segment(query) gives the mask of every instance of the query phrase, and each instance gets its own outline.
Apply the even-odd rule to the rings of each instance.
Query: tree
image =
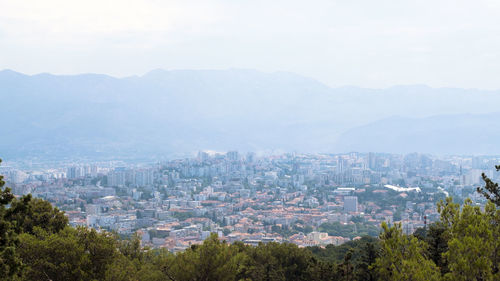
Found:
[[[19,235],[23,233],[28,233],[33,234],[36,227],[48,232],[49,233],[56,233],[62,230],[68,224],[68,220],[64,215],[64,213],[53,207],[49,202],[39,199],[34,199],[29,195],[24,196],[19,199],[15,198],[8,187],[3,189],[5,182],[0,175],[0,280],[4,278],[9,279],[19,272],[23,263],[17,252],[19,245]]]
[[[443,258],[443,254],[448,251],[448,242],[449,238],[446,232],[446,227],[442,225],[443,224],[439,223],[434,223],[430,225],[427,231],[426,237],[425,241],[429,244],[429,256],[440,269],[442,274],[448,273],[448,268],[446,260]]]
[[[170,274],[169,276],[170,267],[175,256],[164,249],[156,249],[152,250],[139,248],[139,254],[135,253],[131,255],[117,255],[112,264],[108,264],[106,272],[106,276],[104,280],[109,281],[133,281],[137,280],[146,281],[153,281],[176,280]],[[130,254],[133,250],[135,242],[127,243],[132,246],[126,251]],[[135,237],[132,241],[136,241]]]
[[[410,280],[414,281],[439,280],[440,276],[439,270],[433,262],[425,256],[427,247],[426,243],[412,236],[402,235],[401,224],[396,224],[390,229],[384,221],[382,224],[383,232],[380,236],[381,242],[381,255],[377,258],[375,263],[372,268],[376,270],[381,280]]]
[[[341,277],[342,277],[341,280],[349,281],[353,280],[354,276],[353,272],[354,270],[351,260],[352,258],[352,250],[349,250],[344,257],[344,261],[339,265],[338,269]]]
[[[426,242],[428,246],[428,257],[439,267],[441,272],[443,275],[448,272],[447,261],[443,258],[443,254],[448,251],[448,244],[449,236],[447,233],[448,228],[441,221],[430,224],[427,228],[418,228],[412,235],[419,239]]]
[[[137,269],[134,263],[129,259],[122,255],[113,260],[113,263],[109,265],[105,273],[105,281],[127,281],[138,280],[137,275]]]
[[[13,226],[16,233],[28,233],[33,234],[33,229],[37,226],[51,233],[57,233],[66,227],[68,223],[68,218],[57,208],[53,208],[49,202],[38,198],[33,199],[30,193],[18,199],[13,200],[10,207],[5,214],[5,218],[13,223]]]
[[[300,248],[294,244],[286,243],[273,243],[261,244],[256,247],[248,247],[245,251],[249,258],[244,268],[245,270],[243,277],[250,280],[331,280],[336,273],[332,267],[320,262],[314,257],[310,251]]]
[[[219,241],[217,235],[213,233],[210,237],[205,240],[202,245],[192,245],[192,247],[183,252],[178,254],[173,262],[166,271],[166,275],[171,276],[173,280],[179,281],[190,280],[202,281],[217,280],[233,280],[235,279],[237,264],[233,259],[234,255],[232,250],[228,244]]]
[[[467,199],[462,207],[452,201],[450,197],[445,202],[441,201],[438,205],[438,209],[441,214],[441,221],[446,228],[445,234],[448,240],[448,250],[443,254],[449,270],[444,276],[446,280],[498,280],[500,277],[499,269],[500,257],[500,210],[497,210],[494,203],[490,201],[486,204],[484,212],[482,212],[479,206],[473,206],[471,200]]]
[[[17,273],[21,266],[21,262],[16,254],[16,247],[18,243],[17,235],[14,230],[11,222],[5,218],[5,216],[8,210],[7,206],[11,203],[15,196],[11,192],[10,188],[7,187],[3,189],[5,182],[2,175],[0,175],[0,280],[7,280]],[[0,158],[0,164],[2,161]]]
[[[84,281],[97,280],[132,280],[136,273],[143,263],[121,253],[119,242],[116,236],[108,232],[98,232],[93,229],[82,227],[73,228],[68,226],[56,233],[51,233],[36,225],[32,234],[26,233],[19,235],[20,242],[17,249],[19,256],[23,263],[23,268],[19,275],[21,280],[80,280]],[[141,279],[137,278],[134,280],[148,280],[147,278]],[[157,273],[161,271],[158,266]]]
[[[49,233],[37,227],[34,230],[34,235],[26,233],[20,235],[20,243],[18,249],[19,255],[23,262],[23,269],[20,273],[20,279],[28,281],[33,280],[50,280],[54,281],[73,280],[77,281],[82,280],[90,280],[89,272],[85,270],[89,267],[90,261],[90,256],[86,255],[84,246],[80,244],[76,236],[76,230],[72,228],[68,228],[58,233]]]
[[[108,232],[104,232],[98,233],[95,229],[91,229],[84,227],[76,227],[76,237],[78,245],[82,245],[86,256],[88,256],[89,262],[85,264],[84,270],[91,276],[91,279],[100,280],[104,280],[106,269],[120,253],[117,250],[117,237]]]
[[[485,173],[482,173],[482,178],[485,183],[485,187],[477,187],[477,191],[481,194],[487,199],[491,201],[498,207],[500,207],[500,191],[499,184],[494,182],[489,178],[487,177]],[[497,171],[500,171],[500,165],[496,165],[495,167]]]
[[[356,267],[356,280],[374,281],[377,279],[374,271],[369,268],[375,263],[378,256],[377,244],[372,242],[366,242],[363,247],[361,256],[360,261]]]

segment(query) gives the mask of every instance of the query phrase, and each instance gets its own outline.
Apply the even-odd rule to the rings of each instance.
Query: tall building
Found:
[[[145,169],[143,170],[139,170],[135,172],[135,184],[138,186],[143,186],[152,185],[154,180],[154,175],[153,170],[149,169]]]
[[[370,152],[368,155],[367,160],[367,164],[368,168],[372,170],[376,170],[377,162],[377,158],[375,154],[376,153]]]
[[[85,172],[83,168],[78,166],[72,166],[67,169],[66,177],[69,179],[74,179],[81,178],[85,176],[84,172]]]
[[[226,155],[227,159],[231,161],[237,161],[239,160],[239,156],[238,151],[228,151]]]
[[[357,196],[345,196],[344,199],[344,212],[357,212],[358,208],[358,200]]]
[[[116,168],[107,175],[107,186],[113,187],[114,186],[125,186],[127,182],[127,172],[125,168],[119,167],[121,168]]]
[[[199,151],[198,154],[198,160],[203,162],[207,161],[210,157],[210,156],[207,152],[203,151]]]
[[[255,160],[255,155],[256,157],[255,153],[251,152],[248,152],[246,157],[246,161],[250,163],[253,163]]]

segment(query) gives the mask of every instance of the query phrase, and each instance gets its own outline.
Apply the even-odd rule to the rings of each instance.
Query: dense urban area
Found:
[[[498,180],[498,176],[494,169],[500,158],[460,156],[438,157],[416,153],[404,155],[369,153],[329,154],[286,154],[271,156],[258,156],[254,153],[241,154],[234,150],[224,153],[202,151],[192,158],[145,164],[118,161],[102,162],[73,162],[39,165],[28,163],[4,162],[0,170],[15,195],[29,194],[47,200],[65,212],[71,226],[83,225],[102,230],[113,231],[126,238],[137,232],[143,245],[175,252],[184,250],[194,244],[200,244],[212,233],[229,242],[240,241],[249,245],[271,242],[291,242],[300,247],[338,245],[367,236],[379,236],[381,222],[401,222],[403,232],[409,234],[421,227],[440,219],[436,203],[449,195],[461,204],[465,198],[471,198],[473,204],[484,205],[486,199],[475,192],[477,186],[482,184],[481,175],[484,171],[490,178]]]

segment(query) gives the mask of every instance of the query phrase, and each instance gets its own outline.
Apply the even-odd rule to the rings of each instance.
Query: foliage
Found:
[[[343,261],[346,254],[352,249],[352,259],[355,264],[360,261],[367,244],[373,244],[374,249],[378,252],[379,245],[379,241],[377,238],[369,236],[365,236],[360,239],[355,240],[336,246],[332,244],[328,245],[323,248],[318,246],[308,247],[309,250],[318,258],[324,261],[328,262],[332,262],[339,263]]]
[[[319,226],[319,231],[323,232],[327,232],[330,236],[340,236],[344,237],[353,238],[357,236],[376,236],[380,233],[380,229],[377,227],[372,225],[360,223],[344,224],[339,223],[341,222],[335,222],[331,223],[324,223]]]
[[[173,217],[179,220],[179,221],[183,221],[189,218],[195,217],[193,216],[195,215],[191,212],[175,212],[172,214],[172,218]]]
[[[34,227],[37,226],[50,233],[56,233],[62,230],[68,224],[68,220],[64,213],[55,208],[47,201],[37,198],[33,199],[31,195],[26,195],[18,199],[13,200],[10,207],[3,218],[12,222],[13,222],[14,231],[17,233],[26,233],[33,234]]]
[[[369,236],[365,236],[360,239],[351,241],[338,246],[330,244],[323,248],[318,246],[310,247],[308,248],[314,256],[324,262],[341,265],[337,269],[338,275],[351,280],[376,280],[375,272],[368,267],[374,263],[380,248],[379,241],[377,238]]]
[[[487,199],[494,203],[497,207],[500,206],[500,191],[499,184],[494,182],[489,178],[487,177],[485,173],[482,173],[482,179],[483,179],[485,183],[485,187],[477,187],[477,191],[481,194]],[[495,167],[497,171],[500,171],[500,165],[496,165]]]
[[[429,246],[428,250],[429,252],[429,256],[434,262],[438,267],[440,267],[443,274],[447,272],[447,261],[443,258],[443,254],[448,251],[448,242],[449,238],[446,232],[447,228],[443,224],[438,222],[430,225],[425,240]]]
[[[397,224],[389,228],[385,222],[382,224],[383,232],[380,236],[381,242],[381,254],[377,259],[373,267],[382,280],[420,280],[424,281],[429,280],[440,280],[440,273],[437,267],[432,260],[428,259],[425,255],[427,247],[426,243],[412,236],[402,235],[401,224]]]
[[[7,205],[8,205],[14,200],[14,196],[9,188],[3,189],[5,183],[3,180],[3,176],[0,175],[0,279],[6,280],[18,271],[21,263],[16,254],[16,247],[18,244],[18,240],[11,221],[5,219],[5,216],[8,211]]]
[[[194,245],[185,251],[177,255],[169,269],[170,273],[174,278],[176,280],[234,280],[239,263],[238,259],[228,244],[220,242],[215,234],[213,234],[200,246]]]
[[[499,271],[500,255],[500,212],[490,200],[486,205],[484,212],[477,206],[473,206],[471,200],[466,200],[462,208],[457,204],[452,202],[451,197],[444,202],[437,204],[441,214],[441,220],[446,227],[446,234],[448,237],[448,251],[442,254],[448,264],[449,272],[444,275],[446,280],[498,280],[500,277]]]

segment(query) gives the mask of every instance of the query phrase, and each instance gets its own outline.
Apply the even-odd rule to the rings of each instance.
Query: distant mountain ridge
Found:
[[[438,154],[481,154],[500,155],[500,146],[498,142],[500,138],[500,131],[497,124],[500,119],[500,112],[478,115],[469,114],[453,115],[441,115],[424,118],[416,118],[394,117],[381,120],[359,127],[351,129],[340,136],[336,143],[337,149],[345,151],[357,151],[361,152],[378,151],[388,151],[396,153],[424,152]]]
[[[373,125],[363,126],[381,119],[384,128],[404,132],[405,127],[382,119],[397,115],[405,117],[400,122],[418,122],[411,120],[436,115],[455,115],[470,114],[470,128],[475,128],[479,121],[473,115],[500,111],[500,92],[469,89],[436,89],[421,85],[392,87],[387,89],[368,89],[353,87],[331,88],[313,79],[287,72],[265,73],[253,70],[230,69],[226,70],[154,70],[144,75],[119,78],[99,74],[61,75],[44,74],[26,75],[8,70],[0,71],[0,126],[1,130],[0,155],[12,158],[35,157],[45,158],[78,157],[129,157],[167,155],[185,155],[201,149],[259,151],[337,152],[354,149],[362,151],[368,148],[379,148],[370,144],[364,145],[352,137],[363,138],[373,135]],[[448,149],[449,152],[460,153],[475,150],[469,149],[482,143],[476,142]],[[413,147],[416,151],[429,152],[436,150],[426,146],[417,145]],[[399,151],[396,146],[379,147],[385,152]],[[452,121],[444,118],[442,124],[445,128]],[[487,128],[478,123],[476,127]],[[490,128],[494,133],[500,129]],[[482,147],[491,147],[489,142]],[[428,135],[423,129],[420,134]],[[401,138],[409,134],[402,133]]]

